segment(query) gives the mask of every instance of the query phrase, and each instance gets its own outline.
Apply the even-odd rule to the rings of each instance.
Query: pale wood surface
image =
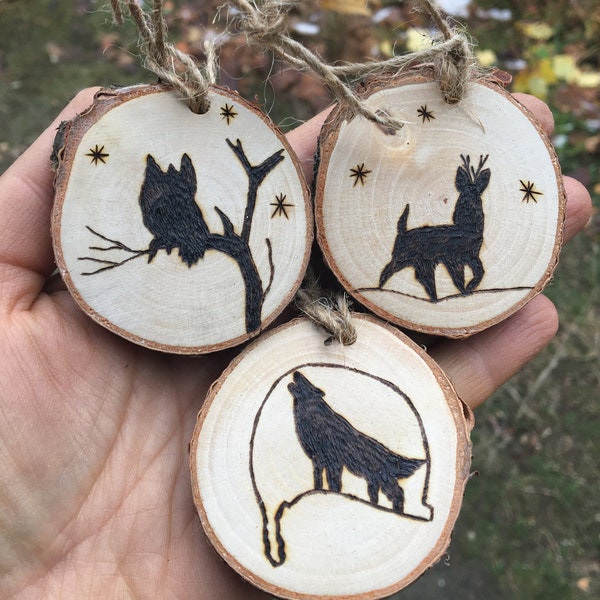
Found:
[[[367,103],[371,108],[383,110],[406,124],[393,136],[362,117],[351,118],[340,106],[323,130],[316,193],[317,236],[329,264],[344,287],[364,305],[390,321],[415,330],[456,337],[472,334],[506,318],[542,289],[554,271],[561,242],[565,199],[556,154],[534,118],[496,83],[470,83],[465,98],[457,105],[444,104],[436,82],[420,75],[372,86]],[[468,174],[470,181],[457,181],[459,169]],[[483,220],[475,226],[476,210],[483,211]],[[400,236],[397,228],[403,214],[405,218]],[[481,276],[468,285],[479,269]],[[473,184],[480,186],[473,198]],[[455,218],[455,209],[463,215]],[[472,221],[465,224],[465,215]]]
[[[224,559],[245,578],[273,594],[288,598],[341,598],[368,599],[384,597],[409,584],[444,553],[458,512],[470,467],[472,414],[463,406],[443,373],[425,352],[392,327],[371,316],[357,314],[352,316],[359,338],[353,346],[324,345],[327,334],[306,319],[298,319],[262,336],[237,357],[211,390],[198,419],[190,451],[193,494],[206,534]],[[393,471],[398,462],[412,473],[400,478]],[[336,489],[336,460],[341,471],[341,481]],[[322,449],[327,440],[331,441],[333,456]],[[375,503],[369,493],[368,480],[376,490]],[[318,447],[317,456],[308,451],[306,444]],[[317,462],[321,486],[314,480]]]
[[[296,160],[283,136],[264,115],[234,92],[216,87],[210,91],[210,112],[197,116],[173,93],[160,86],[136,86],[128,89],[102,91],[89,111],[65,126],[58,141],[59,156],[53,226],[56,261],[71,293],[86,312],[104,326],[136,343],[168,352],[201,353],[235,345],[261,332],[290,302],[304,275],[312,240],[312,217],[306,187]],[[255,195],[254,211],[247,208]]]

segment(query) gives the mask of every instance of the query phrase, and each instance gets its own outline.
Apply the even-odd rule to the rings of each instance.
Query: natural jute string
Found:
[[[205,43],[206,64],[200,67],[193,58],[178,49],[167,40],[167,29],[163,14],[163,0],[153,0],[151,14],[146,13],[135,0],[111,0],[111,5],[115,20],[120,25],[123,21],[123,7],[127,8],[137,28],[140,37],[139,46],[144,58],[144,67],[157,75],[161,80],[170,84],[181,93],[183,97],[189,104],[192,111],[198,113],[206,113],[209,107],[208,92],[210,85],[216,83],[217,73],[217,63],[214,43]]]
[[[445,21],[437,7],[429,0],[415,0],[418,9],[429,14],[440,31],[443,41],[435,41],[431,47],[415,52],[393,57],[384,61],[375,61],[337,66],[329,65],[303,45],[290,37],[286,30],[286,16],[295,3],[289,0],[265,0],[259,3],[249,0],[229,0],[229,4],[238,10],[237,25],[250,41],[267,47],[278,57],[296,68],[312,70],[321,78],[338,102],[346,103],[354,113],[359,114],[387,129],[397,130],[403,126],[402,122],[382,112],[370,110],[342,78],[370,75],[397,74],[407,67],[419,64],[433,64],[443,97],[447,103],[455,104],[463,97],[466,83],[472,75],[475,63],[470,45],[464,35],[456,31]]]
[[[324,296],[313,274],[310,270],[304,280],[302,288],[296,293],[295,302],[298,309],[315,323],[324,329],[331,336],[324,342],[328,344],[335,339],[343,345],[351,345],[357,340],[357,332],[352,322],[348,299],[345,294],[339,294],[334,300]]]

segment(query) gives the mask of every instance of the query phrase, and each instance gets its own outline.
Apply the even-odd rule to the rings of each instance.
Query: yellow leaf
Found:
[[[524,23],[520,24],[520,28],[526,36],[539,41],[545,41],[552,37],[554,31],[552,27],[546,23],[542,22],[536,22],[532,23]]]
[[[575,80],[579,72],[576,61],[573,56],[566,54],[560,54],[553,57],[552,62],[552,67],[556,77],[569,83]]]
[[[383,40],[380,44],[380,49],[381,53],[385,56],[389,56],[389,57],[393,56],[394,51],[393,46],[390,40],[386,39],[387,40]]]
[[[600,72],[586,71],[579,71],[575,79],[575,83],[580,87],[588,88],[592,88],[600,86]]]
[[[371,12],[367,5],[367,0],[321,0],[320,4],[323,9],[346,14],[371,16]]]
[[[513,79],[513,83],[512,87],[513,91],[517,92],[528,93],[529,89],[528,83],[530,75],[530,71],[524,70],[519,72],[515,75]]]
[[[407,32],[407,43],[406,41],[407,50],[413,52],[431,47],[433,40],[426,30],[419,28],[410,28]]]
[[[535,96],[541,99],[546,99],[548,92],[548,82],[542,77],[533,75],[529,78],[528,83],[528,91]]]
[[[548,93],[549,83],[544,76],[541,75],[537,69],[526,69],[518,73],[513,80],[512,90],[516,92],[530,93],[542,99],[546,98]]]
[[[495,53],[489,49],[484,50],[476,51],[476,56],[479,63],[484,67],[489,67],[497,63],[497,57]]]
[[[539,61],[534,67],[534,73],[545,80],[547,84],[553,84],[558,81],[557,76],[553,68],[553,62],[551,58],[546,58]]]

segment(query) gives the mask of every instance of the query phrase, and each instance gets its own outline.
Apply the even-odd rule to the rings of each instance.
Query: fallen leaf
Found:
[[[600,86],[600,72],[588,71],[579,71],[575,79],[575,83],[580,87],[587,88],[595,88]]]
[[[579,72],[576,60],[572,55],[566,54],[560,54],[553,57],[552,62],[552,68],[557,78],[571,83],[575,80]]]
[[[406,45],[408,51],[413,52],[431,47],[433,41],[429,33],[424,29],[415,27],[408,29]]]
[[[548,58],[544,58],[531,66],[530,68],[520,71],[516,76],[514,80],[514,90],[520,92],[530,93],[542,99],[547,97],[550,85],[555,84],[558,80],[552,66],[552,59]]]
[[[494,51],[489,49],[484,50],[476,51],[476,57],[479,63],[484,67],[489,67],[497,63],[497,57]]]
[[[323,9],[345,14],[370,16],[371,12],[367,5],[366,0],[321,0],[320,4]]]
[[[577,588],[582,591],[585,592],[589,591],[590,583],[590,578],[588,577],[581,577],[576,583]]]
[[[523,32],[526,36],[539,41],[545,41],[551,38],[554,34],[554,30],[551,26],[546,23],[542,22],[536,22],[532,23],[523,23],[519,24],[519,27]]]

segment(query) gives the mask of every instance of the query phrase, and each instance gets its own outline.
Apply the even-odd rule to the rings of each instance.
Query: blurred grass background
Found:
[[[550,104],[556,119],[555,143],[564,173],[578,178],[590,189],[595,205],[595,215],[583,233],[563,251],[557,273],[547,292],[559,308],[562,324],[556,340],[534,361],[477,411],[473,466],[480,473],[467,487],[463,510],[447,558],[397,597],[404,599],[439,600],[470,599],[576,600],[600,597],[600,503],[598,489],[598,421],[600,337],[600,27],[600,5],[597,0],[442,0],[438,3],[473,36],[480,61],[487,66],[496,65],[514,75],[512,90],[534,93]],[[0,173],[6,169],[81,87],[148,82],[155,78],[140,68],[132,25],[115,28],[105,2],[90,0],[0,0]],[[405,2],[323,0],[301,2],[291,13],[290,27],[293,35],[329,60],[360,60],[413,50],[427,37],[429,24]],[[292,127],[328,105],[330,96],[310,74],[291,71],[264,53],[250,50],[242,37],[229,35],[221,52],[222,82],[261,105],[283,129]],[[202,41],[223,31],[223,22],[213,20],[220,0],[166,1],[165,6],[171,33],[179,48],[202,59]]]

